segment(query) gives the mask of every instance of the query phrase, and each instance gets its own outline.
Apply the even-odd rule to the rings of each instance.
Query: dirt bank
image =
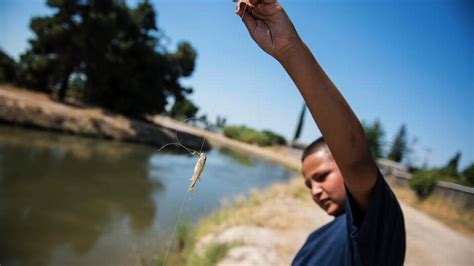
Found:
[[[160,125],[128,118],[120,115],[110,113],[100,108],[97,108],[63,103],[52,100],[45,94],[23,90],[4,85],[0,85],[0,122],[62,132],[79,135],[124,141],[144,143],[155,146],[160,146],[171,142],[175,142],[175,129]],[[191,134],[180,132],[180,139],[186,146],[200,149],[202,139]]]
[[[195,149],[200,149],[203,137],[208,140],[204,148],[206,150],[211,146],[207,145],[222,146],[268,159],[281,164],[294,170],[298,170],[300,165],[298,152],[295,157],[294,151],[283,147],[262,148],[227,138],[221,134],[208,131],[162,116],[149,117],[149,122],[132,119],[119,115],[110,113],[98,108],[62,103],[52,100],[45,94],[20,89],[5,85],[0,85],[0,123],[5,123],[56,131],[85,136],[144,143],[155,146],[159,146],[175,141],[175,135],[177,130],[182,144]]]

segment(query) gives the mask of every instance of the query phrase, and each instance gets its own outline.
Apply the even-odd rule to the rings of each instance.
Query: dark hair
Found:
[[[301,162],[303,162],[305,158],[314,153],[322,148],[327,148],[327,145],[323,137],[320,137],[314,141],[305,148],[302,155]]]

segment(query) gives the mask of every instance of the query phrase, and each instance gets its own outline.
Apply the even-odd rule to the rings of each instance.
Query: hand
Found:
[[[275,0],[240,0],[237,5],[236,14],[240,16],[254,41],[266,52],[278,60],[282,59],[292,48],[297,46],[301,41],[291,21],[281,5]]]

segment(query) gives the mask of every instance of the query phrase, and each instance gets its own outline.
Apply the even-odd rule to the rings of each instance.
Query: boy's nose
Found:
[[[321,187],[317,182],[313,182],[313,184],[311,186],[311,192],[313,196],[319,196],[322,192],[323,191]]]

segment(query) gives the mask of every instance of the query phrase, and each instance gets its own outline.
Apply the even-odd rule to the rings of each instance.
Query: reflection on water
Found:
[[[236,151],[225,147],[223,147],[219,149],[220,152],[228,156],[232,159],[236,161],[237,163],[248,166],[254,166],[255,164],[255,159],[250,156],[246,155],[245,153]]]
[[[139,258],[149,259],[169,244],[168,239],[175,222],[177,211],[184,197],[197,157],[159,153],[154,149],[143,146],[32,131],[0,126],[0,265],[101,265],[105,264],[124,265],[136,264]],[[247,191],[252,187],[263,187],[277,180],[286,180],[290,174],[284,168],[258,160],[252,160],[252,163],[242,164],[221,152],[211,151],[208,155],[206,168],[194,192],[186,203],[183,216],[194,221],[218,207],[221,200]]]

